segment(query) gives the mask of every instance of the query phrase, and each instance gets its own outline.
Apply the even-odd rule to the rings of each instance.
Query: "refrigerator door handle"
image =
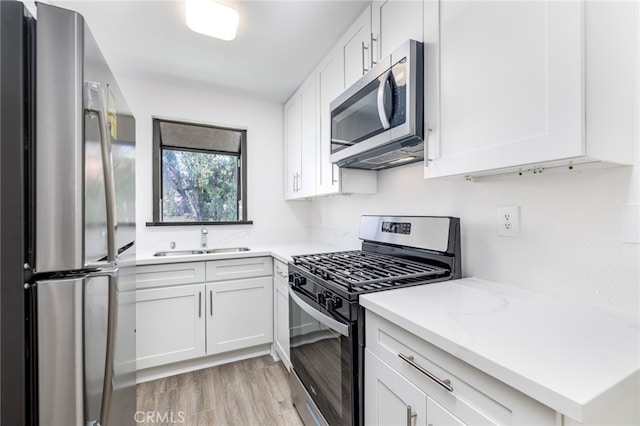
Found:
[[[105,361],[104,379],[100,415],[100,425],[105,426],[109,426],[109,415],[113,391],[114,369],[115,347],[115,342],[117,323],[117,295],[118,269],[95,273],[90,275],[93,277],[100,276],[104,276],[108,277],[107,334]]]
[[[117,251],[115,237],[117,223],[115,203],[115,182],[111,149],[111,141],[107,115],[108,108],[105,97],[104,91],[108,91],[108,84],[104,90],[101,83],[86,81],[84,85],[85,102],[86,110],[97,117],[99,125],[100,140],[105,186],[106,208],[107,238],[107,262],[114,264],[117,260]]]

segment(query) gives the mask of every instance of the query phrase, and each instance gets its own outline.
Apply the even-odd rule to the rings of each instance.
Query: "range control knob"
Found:
[[[325,306],[328,311],[330,311],[335,310],[336,306],[335,305],[335,300],[333,299],[327,299],[325,302]]]
[[[334,296],[335,297],[327,298],[325,302],[325,306],[328,311],[332,311],[337,309],[341,307],[342,305],[342,300]]]
[[[305,277],[298,274],[293,274],[292,283],[293,283],[293,287],[297,287],[302,286],[306,284],[306,279]]]
[[[318,293],[317,295],[317,299],[318,303],[324,305],[326,300],[326,295],[322,293]]]

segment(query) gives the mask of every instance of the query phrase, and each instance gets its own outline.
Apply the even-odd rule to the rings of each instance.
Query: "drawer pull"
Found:
[[[280,270],[277,270],[278,275],[279,275],[283,278],[288,279],[288,274],[287,274]]]
[[[413,413],[411,405],[408,405],[407,408],[406,414],[407,422],[407,426],[412,426],[414,417],[415,418],[417,418],[417,413]]]
[[[408,356],[398,352],[398,356],[403,360],[438,384],[450,392],[454,391],[453,390],[449,379],[441,379],[436,376],[425,369],[414,361],[414,357],[411,355]]]

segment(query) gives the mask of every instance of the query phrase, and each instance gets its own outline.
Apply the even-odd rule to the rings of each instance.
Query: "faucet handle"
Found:
[[[208,229],[203,225],[202,224],[201,233],[202,234],[208,234]]]

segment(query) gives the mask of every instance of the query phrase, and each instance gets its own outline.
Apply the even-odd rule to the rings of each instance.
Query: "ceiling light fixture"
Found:
[[[231,7],[209,0],[185,0],[185,10],[187,26],[193,31],[212,37],[218,38],[224,40],[232,40],[235,38],[239,19],[238,13]]]

